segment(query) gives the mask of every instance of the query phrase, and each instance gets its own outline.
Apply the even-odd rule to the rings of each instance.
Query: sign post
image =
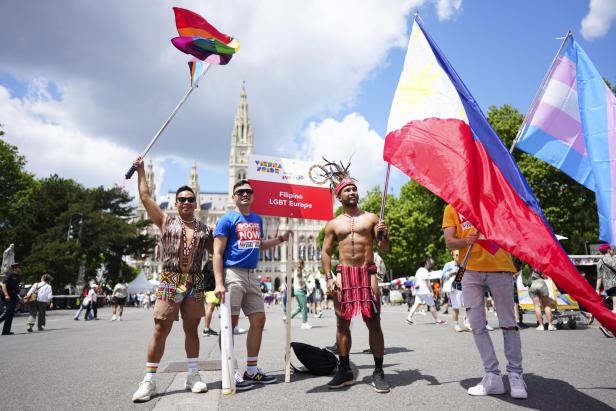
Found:
[[[248,174],[248,179],[254,191],[254,199],[250,210],[260,215],[286,217],[288,229],[292,229],[292,218],[299,218],[317,220],[331,220],[333,216],[333,198],[326,179],[319,174],[323,167],[312,162],[259,155],[251,155],[249,159]],[[292,236],[286,246],[286,255],[287,267],[286,276],[287,296],[285,358],[285,383],[290,383],[291,327],[292,295],[292,277],[294,268],[293,253],[293,246],[294,236]]]

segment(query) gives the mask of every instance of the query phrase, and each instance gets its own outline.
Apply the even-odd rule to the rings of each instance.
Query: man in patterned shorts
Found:
[[[157,298],[154,308],[154,332],[147,350],[146,375],[133,396],[133,402],[146,402],[156,393],[154,378],[164,351],[166,339],[172,328],[174,321],[178,321],[180,311],[182,316],[187,358],[187,375],[184,388],[197,393],[207,392],[207,386],[201,379],[198,370],[199,341],[198,330],[200,319],[204,314],[204,280],[201,267],[206,244],[213,245],[213,237],[210,229],[195,218],[194,212],[198,203],[194,192],[189,186],[182,186],[177,190],[175,206],[178,212],[178,216],[167,216],[152,198],[145,176],[143,161],[139,156],[134,163],[138,174],[138,185],[140,197],[150,219],[162,231],[161,244],[163,264],[163,271],[156,294]]]

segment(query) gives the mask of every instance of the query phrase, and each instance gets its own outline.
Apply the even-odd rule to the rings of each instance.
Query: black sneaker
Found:
[[[327,385],[329,389],[339,389],[348,386],[355,384],[353,373],[351,369],[344,370],[339,368],[334,377]]]
[[[254,385],[240,377],[239,373],[236,370],[235,375],[235,383],[236,391],[244,391],[249,390],[254,388]]]
[[[529,326],[522,322],[520,322],[519,321],[518,326],[521,329],[525,329],[529,328]]]
[[[269,384],[276,383],[277,381],[276,377],[265,375],[261,370],[257,368],[257,373],[251,377],[246,370],[245,374],[244,372],[243,378],[247,383],[256,384]]]
[[[374,371],[373,374],[373,380],[372,384],[375,389],[376,393],[386,393],[390,392],[390,387],[389,383],[385,380],[383,370],[378,370],[380,371]]]
[[[333,353],[337,355],[338,353],[338,349],[337,342],[330,346],[326,346],[325,348]]]
[[[218,333],[215,331],[210,329],[206,330],[202,330],[202,336],[206,337],[213,336],[218,336]]]

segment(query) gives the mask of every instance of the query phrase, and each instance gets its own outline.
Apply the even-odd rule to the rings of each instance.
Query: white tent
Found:
[[[142,270],[135,279],[128,284],[128,291],[130,294],[134,294],[142,292],[154,291],[156,287],[146,279],[144,272]]]

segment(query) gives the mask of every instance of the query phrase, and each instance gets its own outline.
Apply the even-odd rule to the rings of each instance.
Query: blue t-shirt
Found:
[[[237,267],[255,269],[258,263],[261,240],[263,237],[263,229],[262,218],[258,215],[252,212],[246,216],[234,210],[228,212],[219,220],[214,233],[215,237],[223,236],[227,238],[227,242],[223,259],[223,265],[226,267]]]

